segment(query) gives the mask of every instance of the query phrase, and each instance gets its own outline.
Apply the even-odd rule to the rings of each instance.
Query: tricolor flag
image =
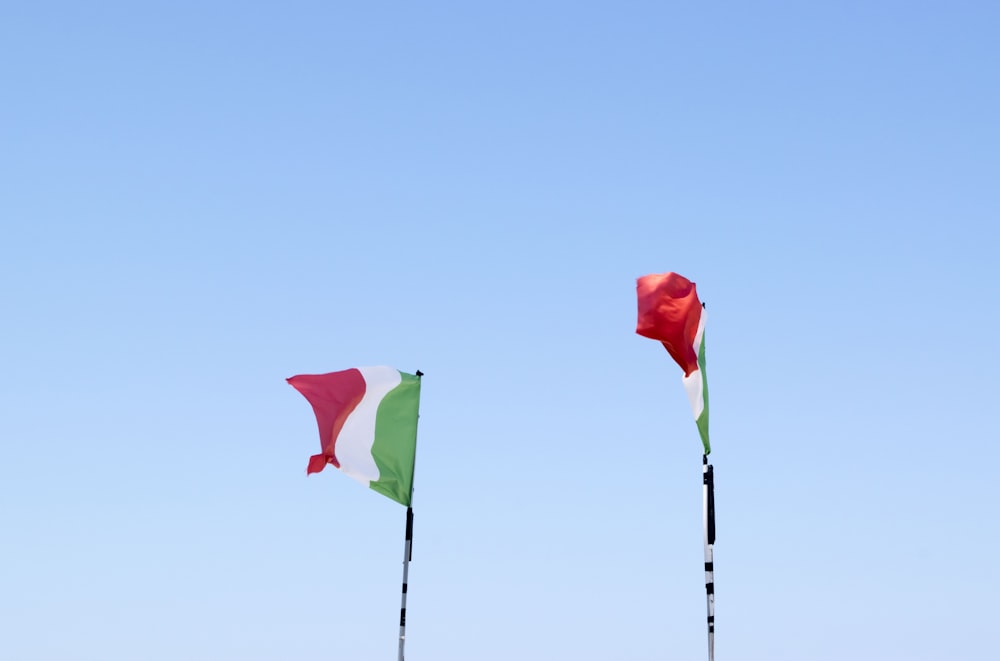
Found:
[[[286,380],[311,403],[316,416],[320,435],[321,453],[310,457],[307,474],[320,472],[329,464],[376,491],[406,506],[411,502],[420,390],[420,377],[382,366],[358,368],[318,375],[297,375]]]
[[[706,455],[711,451],[709,437],[709,405],[705,367],[705,348],[704,337],[706,313],[698,298],[695,284],[678,274],[672,272],[642,276],[637,282],[638,318],[636,333],[660,341],[684,371],[683,383],[691,403]]]

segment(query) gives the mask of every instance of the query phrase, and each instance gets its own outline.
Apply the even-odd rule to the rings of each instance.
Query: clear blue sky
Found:
[[[699,441],[676,367],[658,344],[635,335],[635,277],[673,269],[696,281],[710,313],[707,342],[718,509],[717,657],[751,661],[988,658],[998,648],[997,385],[1000,185],[1000,10],[994,2],[718,2],[712,7],[670,2],[336,3],[322,2],[6,3],[0,11],[0,333],[0,658],[22,661],[394,660],[404,509],[332,471],[306,479],[305,464],[319,446],[311,410],[284,377],[378,363],[424,372],[407,658],[434,661],[693,659],[705,658]]]

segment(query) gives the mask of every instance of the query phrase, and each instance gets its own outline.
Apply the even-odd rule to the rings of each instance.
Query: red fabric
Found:
[[[331,463],[338,467],[339,466],[335,457],[328,457],[323,454],[317,454],[310,457],[307,469],[307,475],[320,472],[324,469],[327,463]]]
[[[697,295],[695,284],[674,272],[643,276],[637,280],[638,318],[636,333],[660,341],[687,376],[698,369],[698,356],[694,344],[702,312],[702,306]]]
[[[307,475],[322,471],[329,462],[339,469],[340,464],[336,457],[335,447],[337,438],[348,415],[354,410],[365,394],[366,384],[361,372],[357,368],[320,375],[297,375],[286,380],[310,402],[317,419],[322,453],[311,457],[307,469]]]

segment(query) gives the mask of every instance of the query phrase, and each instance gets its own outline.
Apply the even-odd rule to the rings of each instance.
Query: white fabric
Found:
[[[401,375],[399,371],[390,367],[358,367],[366,383],[366,390],[362,400],[346,420],[337,438],[335,454],[340,464],[340,470],[349,476],[367,486],[379,479],[380,473],[371,452],[375,437],[376,414],[379,406],[386,394],[401,384]]]
[[[688,396],[693,412],[695,420],[698,420],[704,411],[704,386],[703,375],[699,364],[699,368],[687,376],[683,377],[683,384]],[[704,334],[707,311],[702,309],[694,343],[694,348],[696,355],[700,356],[700,350]]]

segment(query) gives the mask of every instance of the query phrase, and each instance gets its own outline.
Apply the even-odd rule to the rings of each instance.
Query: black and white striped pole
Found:
[[[399,638],[398,661],[404,661],[405,630],[406,622],[406,606],[408,574],[408,566],[412,556],[412,544],[413,512],[412,507],[408,507],[406,517],[406,526],[403,567],[403,573],[401,593],[400,628]]]
[[[716,532],[715,527],[714,478],[713,466],[709,464],[707,455],[703,455],[703,507],[704,541],[705,579],[707,604],[707,621],[709,661],[714,661],[715,606],[714,585],[714,570],[713,555]]]
[[[408,587],[408,569],[412,556],[413,511],[412,507],[413,491],[413,480],[411,476],[410,503],[407,507],[402,581],[401,592],[400,627],[399,636],[398,661],[404,661],[405,634],[406,622],[406,606]],[[417,369],[415,374],[418,378],[422,378],[423,372]],[[415,456],[416,448],[414,448],[414,474],[415,472]]]

